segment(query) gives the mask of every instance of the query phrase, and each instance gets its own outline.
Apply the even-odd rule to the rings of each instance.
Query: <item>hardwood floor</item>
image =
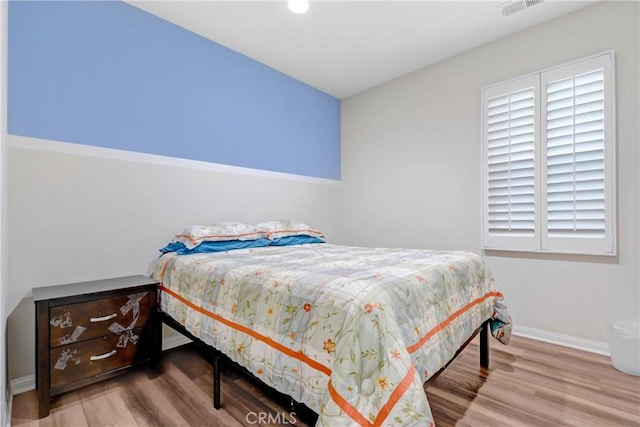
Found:
[[[479,368],[479,346],[476,339],[443,374],[425,386],[436,424],[441,427],[454,425],[463,426],[640,426],[640,378],[624,374],[612,368],[609,358],[514,336],[509,346],[504,346],[491,338],[490,370],[484,371]],[[222,409],[217,411],[212,408],[212,368],[193,347],[187,346],[164,353],[162,364],[162,375],[150,380],[144,369],[55,397],[51,403],[51,414],[46,418],[37,421],[37,398],[35,390],[15,396],[12,411],[12,426],[209,426],[224,427],[254,425],[285,425],[308,426],[300,418],[284,420],[283,416],[289,412],[288,404],[233,371],[222,373]],[[271,420],[282,421],[259,424],[253,414],[271,412]]]

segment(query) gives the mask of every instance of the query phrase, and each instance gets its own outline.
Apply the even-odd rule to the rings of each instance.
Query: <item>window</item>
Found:
[[[483,249],[609,255],[615,255],[615,136],[613,51],[485,88],[482,93],[483,135]]]

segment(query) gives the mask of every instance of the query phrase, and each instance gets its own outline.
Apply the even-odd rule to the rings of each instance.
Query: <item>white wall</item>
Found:
[[[618,167],[618,226],[619,256],[615,258],[496,253],[485,255],[505,295],[518,331],[563,339],[606,352],[606,325],[612,319],[618,317],[639,318],[639,187],[638,164],[639,23],[637,2],[603,2],[451,58],[343,101],[342,108],[342,237],[346,243],[371,246],[403,246],[481,251],[481,147],[480,96],[482,87],[542,69],[612,49],[616,56]]]
[[[6,195],[7,181],[6,177],[7,171],[6,130],[7,118],[7,72],[8,10],[8,1],[0,1],[0,427],[11,421],[6,419],[8,412],[6,397],[8,379],[6,361],[7,361],[5,344],[7,335],[6,331],[8,283],[7,265],[7,235]]]
[[[235,220],[253,223],[286,217],[302,219],[324,231],[330,240],[335,236],[338,224],[339,182],[335,181],[235,168],[134,153],[32,139],[9,135],[9,142],[9,253],[10,272],[9,302],[12,312],[9,318],[9,375],[13,380],[34,374],[34,316],[32,299],[27,296],[34,287],[134,274],[146,274],[148,266],[159,255],[158,251],[185,225]]]

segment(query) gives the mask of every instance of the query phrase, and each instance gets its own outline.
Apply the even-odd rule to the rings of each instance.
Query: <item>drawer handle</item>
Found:
[[[101,355],[95,355],[90,357],[90,361],[94,361],[108,358],[116,354],[117,352],[117,350],[112,350],[111,352],[105,353]]]
[[[117,313],[114,313],[109,315],[100,317],[94,317],[90,318],[90,322],[93,322],[91,323],[106,321],[117,317]]]

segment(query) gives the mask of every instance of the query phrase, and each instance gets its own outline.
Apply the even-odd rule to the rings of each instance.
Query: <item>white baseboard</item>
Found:
[[[512,333],[514,335],[554,344],[598,354],[610,356],[610,351],[608,343],[590,340],[543,330],[518,325],[514,325]]]
[[[30,391],[35,389],[36,379],[35,374],[31,374],[33,375],[29,375],[11,380],[10,383],[10,391],[12,396],[15,395]]]
[[[29,375],[11,380],[9,385],[8,392],[11,400],[14,394],[15,395],[30,391],[36,389],[36,380],[35,375]],[[192,341],[181,335],[176,335],[163,339],[162,348],[163,351],[183,345],[190,343]],[[8,419],[8,423],[10,423],[10,416]],[[9,412],[11,407],[9,405]]]

